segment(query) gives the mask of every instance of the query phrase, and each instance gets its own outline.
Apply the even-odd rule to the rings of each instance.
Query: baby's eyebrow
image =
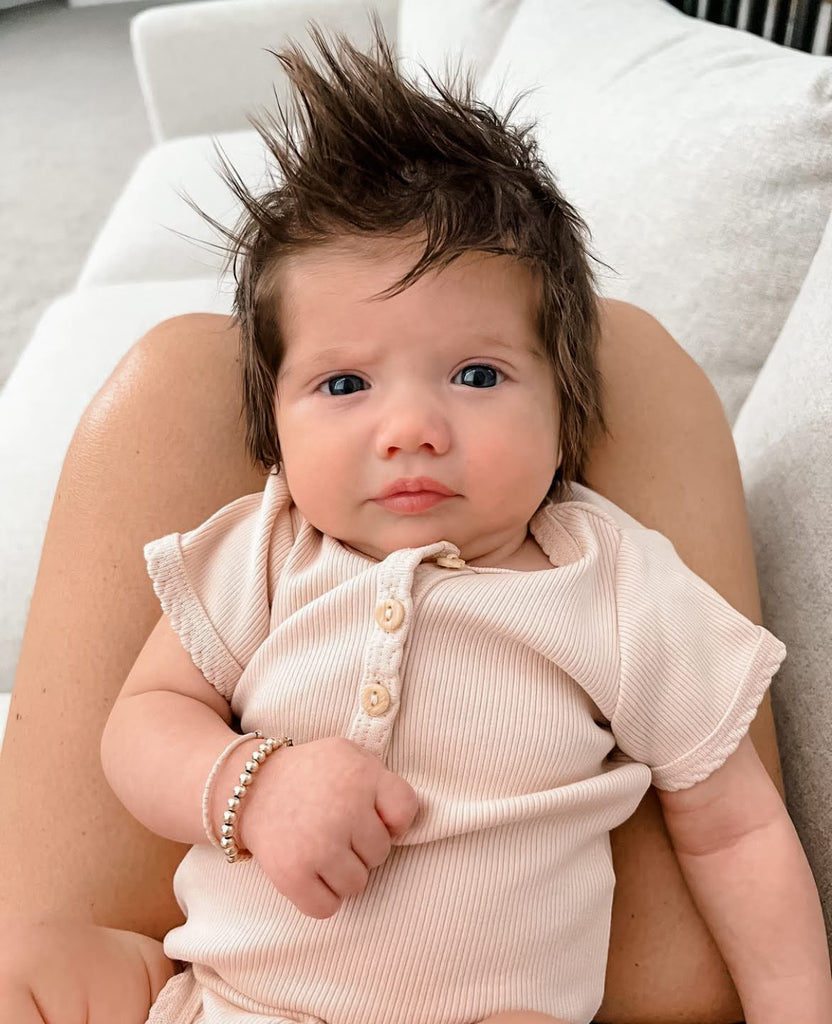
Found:
[[[375,352],[364,350],[358,353],[355,346],[339,345],[318,349],[308,354],[289,356],[285,359],[278,374],[278,380],[285,379],[289,374],[301,372],[306,376],[312,376],[321,371],[346,365],[358,359],[363,364],[372,362],[375,356]],[[515,354],[519,351],[536,356],[540,355],[536,339],[526,340],[519,344],[496,335],[470,335],[459,338],[459,348],[471,349],[471,358],[484,355],[496,349],[509,354]]]
[[[351,361],[349,356],[355,356],[355,350],[341,346],[316,350],[304,356],[289,357],[285,359],[278,374],[278,379],[282,379],[291,372],[301,371],[305,374],[313,374],[319,370],[337,366],[341,363]],[[362,355],[362,360],[367,358],[366,353]]]
[[[529,351],[531,347],[527,344],[518,345],[510,341],[507,341],[498,336],[485,335],[472,338],[472,342],[477,342],[489,348],[497,348],[514,353],[519,348],[524,351]]]
[[[520,343],[506,340],[498,336],[484,335],[471,338],[472,342],[481,344],[487,349],[499,349],[510,354],[515,354],[519,351],[526,355],[530,355],[536,358],[545,358],[540,340],[535,336],[531,338],[524,338]]]

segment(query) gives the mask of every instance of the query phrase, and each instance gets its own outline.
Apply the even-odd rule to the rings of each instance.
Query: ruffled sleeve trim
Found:
[[[149,543],[144,548],[147,570],[163,610],[195,665],[222,696],[229,700],[243,669],[227,649],[189,583],[181,548],[181,534],[174,533]]]
[[[696,747],[681,757],[664,765],[652,768],[652,782],[657,788],[672,791],[688,788],[706,779],[724,763],[736,750],[754,718],[776,672],[784,659],[786,651],[784,644],[760,626],[760,638],[736,699],[712,733]]]

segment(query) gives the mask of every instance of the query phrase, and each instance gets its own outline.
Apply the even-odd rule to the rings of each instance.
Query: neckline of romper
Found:
[[[449,568],[454,570],[454,575],[468,573],[484,575],[491,574],[505,574],[531,576],[549,573],[554,569],[567,568],[584,559],[587,555],[578,540],[560,520],[557,510],[564,505],[585,504],[578,499],[566,502],[556,503],[548,500],[535,513],[529,523],[529,531],[552,564],[547,568],[528,570],[506,567],[472,565],[461,560],[459,548],[451,542],[443,540],[416,549],[400,549],[391,553],[383,560],[375,559],[334,538],[336,544],[347,554],[366,566],[380,565],[391,560],[400,561],[404,552],[421,552],[420,563],[434,564],[436,568]],[[443,556],[453,561],[459,559],[462,565],[438,564],[436,559]]]
[[[379,562],[331,538],[348,565],[356,566],[360,575],[369,574],[374,591],[373,610],[377,628],[372,630],[365,647],[359,690],[361,698],[346,737],[380,758],[384,758],[401,704],[402,666],[408,639],[420,606],[429,592],[454,580],[476,575],[489,576],[495,582],[485,586],[515,590],[517,584],[504,579],[507,572],[517,581],[521,574],[536,577],[531,583],[538,590],[557,589],[576,572],[580,576],[592,559],[591,542],[582,546],[579,542],[582,532],[579,524],[574,535],[568,528],[570,515],[557,513],[558,506],[547,504],[532,517],[529,528],[549,558],[565,556],[567,565],[540,570],[524,570],[469,566],[460,558],[458,547],[447,540],[423,546],[396,550]]]

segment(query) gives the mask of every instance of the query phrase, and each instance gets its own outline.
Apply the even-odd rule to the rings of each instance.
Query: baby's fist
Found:
[[[328,918],[336,912],[345,898],[360,894],[366,888],[370,870],[387,860],[393,839],[401,836],[411,824],[419,807],[416,794],[405,780],[386,769],[379,759],[344,737],[333,737],[283,749],[266,761],[248,795],[241,819],[241,837],[275,887],[309,917]]]

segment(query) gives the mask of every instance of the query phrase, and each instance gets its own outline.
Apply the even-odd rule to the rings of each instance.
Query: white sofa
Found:
[[[832,717],[832,259],[832,59],[783,49],[746,33],[691,19],[660,0],[406,0],[382,0],[376,6],[388,33],[406,56],[440,70],[447,55],[465,54],[475,67],[485,100],[533,87],[515,117],[538,117],[540,146],[565,191],[591,224],[597,254],[616,270],[601,276],[603,292],[642,305],[662,322],[710,374],[734,425],[756,542],[766,622],[786,643],[790,654],[772,689],[790,807],[813,865],[827,912],[832,911],[832,758],[828,739]],[[308,17],[367,40],[370,26],[360,0],[217,0],[146,10],[132,22],[136,63],[157,145],[142,158],[89,255],[75,290],[50,306],[0,397],[0,689],[10,689],[55,483],[75,425],[87,403],[128,348],[158,320],[189,311],[229,311],[231,289],[218,276],[220,255],[181,236],[212,237],[181,197],[180,189],[221,220],[237,213],[216,171],[212,132],[247,180],[258,181],[266,167],[259,140],[247,127],[246,113],[282,89],[275,59],[264,53],[290,35],[303,38]]]

